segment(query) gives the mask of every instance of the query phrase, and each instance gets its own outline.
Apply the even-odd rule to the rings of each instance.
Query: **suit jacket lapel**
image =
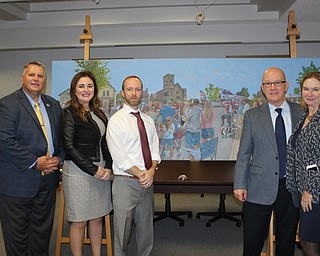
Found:
[[[21,88],[18,94],[19,100],[20,100],[22,104],[33,119],[40,130],[42,131],[42,129],[39,121],[33,108],[33,107],[30,103],[27,97],[23,91],[23,89]]]
[[[296,109],[292,103],[288,102],[290,109],[291,116],[292,132],[295,130],[296,126],[299,122],[300,121],[302,116],[302,112],[298,112],[300,111],[298,107]]]
[[[276,143],[275,134],[269,108],[268,103],[264,103],[260,108],[260,110],[261,112],[259,116],[261,120],[261,122],[265,131],[265,133],[268,137],[271,142],[271,143],[277,153],[277,145]]]

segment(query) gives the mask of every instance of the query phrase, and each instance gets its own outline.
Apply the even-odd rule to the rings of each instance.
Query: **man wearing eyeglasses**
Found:
[[[234,186],[234,196],[243,203],[243,223],[244,241],[243,256],[259,256],[263,248],[268,232],[271,215],[274,209],[276,226],[275,230],[276,236],[276,256],[294,256],[296,231],[299,217],[299,209],[293,206],[291,194],[287,191],[286,186],[285,168],[286,162],[286,143],[301,115],[299,104],[288,102],[285,97],[289,84],[284,73],[281,69],[274,67],[270,67],[264,73],[262,79],[261,89],[267,101],[262,105],[245,112],[243,127],[235,169]]]

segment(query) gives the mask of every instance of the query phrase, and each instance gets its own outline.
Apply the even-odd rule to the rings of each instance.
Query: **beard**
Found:
[[[133,99],[125,97],[124,99],[126,103],[130,106],[131,106],[135,107],[140,105],[141,101],[141,99],[135,98]]]

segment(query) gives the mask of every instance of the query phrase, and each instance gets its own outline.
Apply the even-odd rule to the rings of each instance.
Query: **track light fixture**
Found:
[[[198,10],[198,12],[195,18],[195,22],[197,25],[201,25],[205,18],[205,16],[204,11],[208,9],[211,5],[216,4],[214,3],[218,0],[216,0],[210,4],[207,5],[204,9],[200,9],[198,5],[196,0],[194,0],[195,5]]]
[[[195,21],[197,25],[201,25],[205,17],[204,13],[201,11],[196,15],[195,20]]]

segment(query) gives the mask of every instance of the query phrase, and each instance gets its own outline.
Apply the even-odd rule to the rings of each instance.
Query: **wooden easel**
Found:
[[[63,232],[65,209],[65,202],[63,194],[63,188],[61,182],[59,186],[60,194],[60,206],[59,211],[58,224],[56,244],[56,256],[61,256],[61,244],[70,244],[70,237],[63,237]],[[89,60],[90,52],[90,45],[93,41],[92,39],[93,37],[91,33],[90,24],[90,16],[87,15],[85,18],[85,24],[86,28],[83,30],[83,34],[80,37],[80,43],[84,43],[84,60]],[[112,256],[112,249],[111,230],[110,213],[104,217],[105,225],[105,232],[106,238],[102,238],[102,245],[106,245],[107,256]],[[84,244],[91,244],[90,238],[87,235],[87,228],[84,235]]]
[[[290,51],[290,58],[296,58],[297,56],[296,43],[296,39],[299,39],[301,34],[298,30],[297,24],[295,22],[295,15],[293,10],[290,10],[288,16],[288,22],[287,35],[287,39],[289,39]]]
[[[84,45],[84,60],[89,60],[90,58],[90,45],[93,41],[93,37],[91,31],[90,20],[90,16],[86,15],[85,20],[85,28],[80,36],[80,43],[83,43]]]
[[[297,58],[296,39],[299,39],[301,34],[298,30],[298,28],[295,22],[294,11],[290,9],[288,16],[288,18],[287,39],[289,39],[290,53],[290,58]],[[274,212],[273,212],[271,217],[269,229],[268,239],[266,252],[262,252],[260,256],[274,256],[274,244],[275,240],[274,229]],[[299,227],[298,228],[296,236],[296,242],[299,242],[300,240],[298,233]]]

